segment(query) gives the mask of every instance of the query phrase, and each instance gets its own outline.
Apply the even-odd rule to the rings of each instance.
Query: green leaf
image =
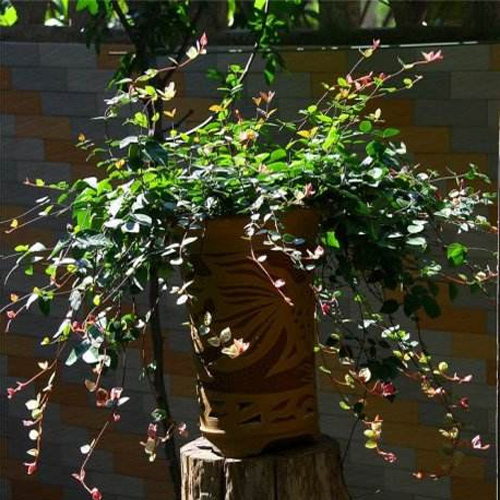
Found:
[[[421,307],[421,299],[417,296],[413,294],[409,294],[405,296],[404,301],[404,311],[407,316],[410,316],[415,312]]]
[[[394,128],[388,128],[384,130],[382,135],[383,135],[384,138],[388,138],[393,137],[400,134],[400,132],[398,129]]]
[[[88,10],[89,13],[93,16],[97,14],[99,10],[98,0],[78,0],[76,5],[76,9],[77,11]]]
[[[459,266],[465,263],[468,249],[462,244],[456,241],[447,247],[447,256],[448,260],[451,264],[455,266]]]
[[[351,410],[351,406],[344,401],[340,401],[339,404],[340,408],[346,411],[347,411]]]
[[[365,448],[369,449],[373,449],[377,448],[377,442],[373,440],[369,440],[365,442]]]
[[[254,8],[261,11],[264,9],[266,2],[266,0],[254,0]]]
[[[46,296],[40,295],[38,301],[38,305],[41,312],[46,316],[50,315],[50,311],[51,303],[52,299]]]
[[[264,70],[264,74],[265,80],[267,85],[271,85],[274,81],[277,67],[278,66],[277,61],[269,56],[268,57]]]
[[[361,122],[359,126],[359,130],[364,133],[368,133],[372,130],[373,126],[371,122],[367,120],[365,120]]]
[[[273,163],[274,162],[285,159],[287,157],[287,153],[285,149],[281,148],[272,152],[269,158],[269,163]]]
[[[426,295],[422,297],[422,304],[425,311],[428,316],[433,319],[439,317],[441,314],[441,309],[436,300],[432,297],[428,295]]]
[[[399,308],[399,304],[396,300],[392,299],[389,299],[384,302],[381,307],[380,312],[386,314],[391,314],[395,313],[398,309]]]
[[[329,131],[325,140],[322,147],[324,151],[326,151],[336,142],[338,137],[337,128],[334,126],[332,126]]]
[[[14,25],[17,22],[18,18],[17,12],[16,8],[12,5],[8,5],[10,6],[6,7],[2,14],[0,14],[0,26],[4,26],[6,27]]]
[[[449,366],[446,362],[443,361],[438,364],[438,368],[439,372],[446,372],[448,370]]]
[[[236,0],[227,0],[227,23],[228,27],[229,27],[233,26],[234,22],[234,16],[236,9]]]
[[[335,232],[333,231],[328,231],[325,236],[324,238],[324,242],[325,242],[327,246],[335,248],[340,248],[340,244],[336,237]]]
[[[151,412],[151,416],[154,422],[159,422],[166,419],[167,418],[167,414],[166,410],[158,408],[157,408]]]
[[[132,122],[136,125],[143,128],[147,128],[149,127],[148,122],[148,120],[145,114],[141,112],[136,112],[133,117]]]

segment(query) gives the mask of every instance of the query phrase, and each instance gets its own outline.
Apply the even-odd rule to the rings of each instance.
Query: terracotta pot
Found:
[[[281,279],[286,283],[281,290],[292,300],[293,306],[284,300],[268,277],[250,257],[250,243],[243,236],[247,218],[235,217],[209,221],[201,238],[192,247],[190,260],[193,266],[193,282],[189,290],[194,297],[189,307],[197,373],[197,389],[201,411],[200,420],[202,434],[227,457],[242,457],[257,454],[269,446],[281,441],[289,442],[317,436],[319,431],[315,382],[314,349],[314,296],[311,288],[312,274],[295,269],[288,258],[280,252],[270,251],[257,236],[251,242],[256,255],[268,255],[264,265],[274,280]],[[290,214],[283,219],[286,232],[302,238],[312,245],[316,237],[317,217],[312,211],[300,210]],[[242,339],[250,345],[243,354],[233,359],[221,353],[221,348],[210,345],[209,338],[220,333],[225,327],[230,327],[234,339]],[[207,311],[212,315],[211,332],[202,336],[200,326]]]

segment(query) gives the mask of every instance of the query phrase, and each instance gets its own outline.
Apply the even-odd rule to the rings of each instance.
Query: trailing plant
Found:
[[[316,350],[321,370],[338,390],[341,408],[365,425],[366,445],[389,463],[397,457],[382,446],[383,415],[374,414],[369,403],[373,398],[396,399],[401,378],[409,378],[421,387],[423,393],[443,406],[444,422],[439,430],[445,441],[446,460],[438,471],[415,471],[415,477],[448,475],[463,457],[463,448],[487,449],[479,436],[465,440],[461,414],[470,408],[467,399],[456,394],[451,386],[471,382],[472,375],[455,373],[445,362],[436,360],[425,344],[420,326],[423,316],[436,317],[440,315],[439,296],[446,292],[454,300],[461,286],[485,292],[498,273],[488,265],[481,267],[464,239],[472,230],[490,234],[498,231],[479,210],[492,204],[493,196],[476,188],[476,181],[490,182],[473,164],[463,175],[451,171],[445,176],[412,163],[396,129],[386,125],[378,100],[414,86],[421,77],[413,74],[420,66],[441,60],[441,52],[422,53],[422,60],[400,63],[400,69],[392,74],[362,74],[362,64],[379,48],[379,40],[360,52],[360,59],[347,75],[325,85],[323,96],[298,112],[296,121],[279,120],[272,91],[259,93],[252,100],[256,111],[249,117],[239,112],[246,69],[233,64],[221,83],[221,100],[210,107],[211,117],[189,131],[176,124],[175,83],[157,87],[158,78],[204,55],[207,45],[206,35],[186,51],[185,59],[163,69],[150,69],[139,76],[119,79],[115,96],[108,99],[103,121],[116,120],[126,114],[125,124],[135,126],[136,133],[100,147],[81,135],[79,146],[98,160],[99,176],[47,185],[41,179],[27,183],[47,187],[55,194],[38,199],[36,210],[42,215],[70,216],[64,235],[51,249],[36,241],[16,247],[16,268],[30,275],[43,268],[49,283],[21,297],[14,295],[5,309],[9,322],[36,304],[45,315],[59,297],[68,304],[64,319],[55,333],[41,342],[54,352],[53,361],[41,363],[38,375],[7,390],[11,398],[35,380],[48,380],[44,388],[26,404],[32,419],[24,422],[36,446],[28,452],[34,459],[26,463],[29,475],[35,471],[40,457],[44,415],[60,369],[78,362],[88,364],[92,374],[84,383],[98,405],[109,412],[96,438],[81,448],[86,458],[75,477],[95,500],[102,497],[98,488],[86,483],[85,467],[105,430],[120,419],[120,407],[127,402],[125,376],[127,347],[144,337],[149,326],[158,331],[158,299],[163,294],[171,294],[179,306],[190,302],[190,248],[202,235],[206,220],[237,216],[247,218],[243,239],[264,239],[270,250],[285,254],[296,267],[314,273],[318,325]],[[143,447],[151,461],[155,458],[158,445],[187,430],[169,411],[166,394],[162,392],[163,356],[144,360],[144,373],[156,389],[161,388]],[[223,356],[242,357],[253,348],[228,329],[212,332],[208,310],[203,325],[192,325]],[[313,210],[318,214],[319,236],[314,248],[283,228],[282,217],[292,210]],[[249,257],[269,279],[277,295],[293,307],[285,281],[274,278],[266,265],[266,257],[251,248]],[[103,387],[102,375],[115,368],[123,371],[123,383],[118,387]],[[29,223],[32,212],[10,221],[9,233]],[[147,291],[153,299],[147,309],[141,308],[136,297]],[[413,330],[402,324],[403,315],[413,321]],[[345,309],[346,300],[358,309],[355,314]],[[159,118],[167,120],[168,126],[158,131]],[[181,285],[174,284],[180,270],[185,279]],[[446,189],[450,178],[455,183],[451,190]],[[157,336],[152,339],[161,345],[164,339]]]

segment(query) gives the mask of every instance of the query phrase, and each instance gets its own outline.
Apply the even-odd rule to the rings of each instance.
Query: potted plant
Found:
[[[464,174],[450,173],[457,185],[448,193],[439,174],[412,164],[395,128],[388,127],[380,110],[371,104],[378,99],[413,86],[421,77],[412,75],[413,68],[442,59],[441,52],[423,53],[421,60],[405,63],[393,74],[362,74],[362,64],[380,45],[375,40],[349,74],[326,86],[324,96],[298,112],[297,121],[280,121],[273,105],[274,92],[262,92],[253,98],[256,114],[247,118],[237,109],[246,69],[233,65],[221,85],[221,102],[210,107],[211,118],[187,131],[175,125],[175,86],[155,87],[158,75],[173,68],[149,70],[136,78],[122,78],[103,118],[109,120],[125,115],[138,132],[99,148],[82,135],[79,145],[98,157],[102,175],[49,186],[57,195],[37,200],[44,213],[70,214],[65,236],[51,250],[36,242],[18,246],[16,266],[31,271],[44,263],[49,283],[20,298],[14,295],[6,313],[10,321],[36,302],[45,314],[58,296],[69,299],[66,317],[55,334],[41,342],[55,348],[55,360],[41,364],[35,379],[46,377],[48,382],[35,399],[28,401],[30,436],[37,443],[27,473],[35,472],[40,451],[43,419],[60,361],[89,363],[95,378],[84,383],[96,396],[96,405],[109,408],[109,418],[94,441],[85,446],[86,459],[76,477],[94,498],[100,498],[100,490],[85,483],[85,466],[105,429],[119,418],[119,407],[126,402],[126,387],[102,388],[102,373],[117,366],[127,346],[145,334],[148,324],[158,331],[158,298],[163,293],[171,294],[179,305],[187,304],[197,368],[202,432],[230,457],[253,454],[278,441],[314,437],[318,431],[313,356],[338,387],[360,388],[360,396],[341,395],[341,407],[366,424],[366,445],[388,462],[397,457],[381,447],[382,418],[369,412],[367,397],[396,398],[398,377],[412,377],[427,396],[442,403],[446,417],[441,432],[446,439],[449,459],[433,476],[448,473],[459,460],[461,447],[485,448],[478,435],[471,443],[462,439],[460,413],[468,404],[448,391],[448,384],[469,382],[471,376],[452,373],[446,363],[433,360],[419,334],[419,317],[439,315],[438,295],[442,283],[454,297],[460,284],[484,291],[496,273],[473,262],[461,236],[470,230],[497,231],[477,209],[492,203],[492,195],[468,186],[468,181],[488,179],[473,166]],[[157,404],[144,448],[153,460],[158,444],[185,430],[170,414],[164,389],[162,358],[144,368],[157,390]],[[150,310],[140,310],[134,297],[147,289],[155,299]],[[204,35],[187,53],[187,62],[205,53],[207,41]],[[401,312],[415,322],[414,333],[399,326],[396,316]],[[344,290],[358,311],[355,317],[343,313]],[[162,131],[156,127],[161,114],[171,119],[171,126]],[[344,373],[342,381],[331,371],[330,362],[339,363]],[[169,280],[179,270],[184,284],[175,287]],[[20,382],[8,391],[10,398],[28,384]],[[317,323],[327,318],[331,329],[323,333]],[[22,225],[18,219],[11,222],[11,231]],[[165,431],[161,436],[156,423],[163,422]]]

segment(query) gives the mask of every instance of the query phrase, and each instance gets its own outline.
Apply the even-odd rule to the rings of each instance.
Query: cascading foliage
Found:
[[[254,110],[250,117],[240,112],[245,68],[233,65],[221,83],[221,100],[210,107],[211,117],[188,131],[176,122],[176,88],[172,82],[160,89],[157,84],[160,75],[187,64],[205,53],[208,40],[204,35],[186,53],[185,60],[165,69],[151,69],[138,77],[118,80],[116,95],[108,100],[104,121],[122,119],[137,132],[119,140],[108,139],[102,148],[82,135],[78,144],[99,162],[97,176],[48,186],[42,180],[30,181],[55,193],[37,200],[38,213],[71,218],[63,235],[51,249],[36,241],[16,247],[16,269],[31,275],[42,269],[48,281],[21,298],[14,293],[5,309],[9,322],[33,306],[48,314],[54,300],[65,301],[68,310],[57,332],[41,340],[54,359],[39,364],[40,371],[30,380],[8,389],[10,398],[36,380],[48,381],[35,398],[25,403],[32,419],[24,422],[36,447],[28,451],[33,460],[26,463],[30,475],[36,470],[41,450],[43,418],[60,370],[75,363],[87,363],[90,375],[83,383],[96,397],[96,405],[110,411],[94,441],[81,446],[85,459],[76,477],[95,500],[101,498],[99,490],[85,483],[85,467],[106,428],[120,420],[120,406],[127,402],[126,387],[104,387],[101,376],[111,369],[125,370],[127,347],[145,335],[157,304],[147,310],[139,306],[136,299],[153,279],[159,292],[173,295],[179,306],[191,300],[189,282],[172,285],[177,268],[189,268],[189,249],[208,219],[240,215],[249,218],[243,238],[264,237],[270,249],[287,255],[297,266],[314,272],[318,323],[327,319],[328,329],[318,334],[316,351],[321,360],[321,370],[338,390],[340,407],[365,424],[366,445],[387,461],[395,461],[396,455],[382,448],[382,415],[373,414],[369,402],[374,398],[397,399],[399,381],[403,376],[414,380],[428,397],[443,405],[444,422],[439,431],[443,436],[446,459],[438,471],[415,471],[416,477],[445,475],[460,462],[463,447],[486,449],[478,435],[471,442],[462,438],[461,412],[468,410],[468,400],[451,392],[450,385],[470,382],[472,375],[455,373],[445,362],[436,361],[421,338],[420,319],[440,316],[439,297],[446,293],[454,300],[461,286],[485,293],[498,272],[487,265],[480,266],[463,238],[473,231],[492,234],[497,231],[481,209],[492,204],[493,194],[476,189],[478,182],[490,182],[473,164],[462,175],[450,171],[445,174],[413,164],[397,130],[384,121],[381,99],[418,84],[417,67],[442,59],[441,52],[423,53],[421,60],[401,64],[394,74],[363,74],[363,62],[377,51],[379,42],[360,52],[360,59],[349,74],[325,85],[322,97],[297,113],[296,121],[280,120],[274,92],[262,92],[252,98]],[[144,449],[153,461],[159,443],[187,430],[166,407],[153,409]],[[319,217],[319,237],[315,248],[307,248],[303,240],[282,230],[282,214],[299,209],[315,210]],[[223,356],[238,357],[253,348],[227,334],[217,339]],[[145,359],[144,374],[153,382],[158,373],[158,359]],[[12,232],[30,222],[31,212],[10,221]],[[287,301],[285,281],[272,281],[277,294]],[[343,296],[349,298],[357,313],[345,313]],[[251,255],[256,265],[266,268],[265,256]],[[413,330],[400,326],[402,316],[413,320]],[[159,132],[155,124],[165,119],[168,126]],[[166,433],[159,435],[157,423],[164,422]]]

